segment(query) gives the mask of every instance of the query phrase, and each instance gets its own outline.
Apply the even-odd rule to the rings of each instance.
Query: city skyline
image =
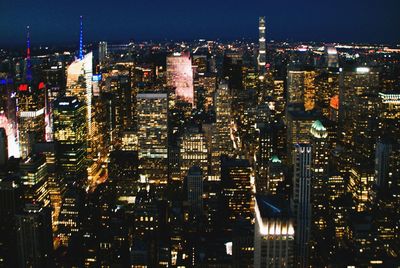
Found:
[[[387,0],[382,3],[371,0],[346,2],[342,0],[331,3],[320,2],[313,0],[301,4],[291,1],[287,3],[266,3],[256,0],[253,5],[244,6],[235,0],[227,4],[205,2],[200,5],[191,2],[177,1],[168,4],[160,1],[153,1],[149,3],[131,3],[123,0],[117,5],[114,12],[110,11],[105,1],[86,1],[82,3],[56,3],[46,0],[42,0],[32,5],[26,1],[2,3],[0,7],[5,13],[0,19],[0,47],[23,46],[27,24],[31,27],[32,45],[72,45],[74,39],[78,40],[79,16],[83,16],[86,43],[102,41],[119,42],[123,40],[175,40],[212,39],[231,40],[244,38],[256,40],[258,32],[256,30],[257,20],[253,19],[261,14],[265,15],[268,40],[336,42],[377,43],[397,44],[400,40],[400,34],[395,27],[398,23],[395,10],[400,9],[400,3],[393,0]]]

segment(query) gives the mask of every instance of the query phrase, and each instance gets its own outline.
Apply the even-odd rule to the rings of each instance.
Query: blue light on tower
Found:
[[[83,58],[83,18],[84,17],[80,16],[80,38],[79,43],[80,41],[79,46],[79,59],[82,60]]]

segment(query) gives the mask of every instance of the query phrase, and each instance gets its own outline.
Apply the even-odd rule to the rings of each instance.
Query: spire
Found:
[[[79,48],[79,59],[82,60],[83,58],[83,16],[80,16],[80,31]]]
[[[31,27],[27,26],[27,44],[26,61],[26,79],[29,81],[33,80],[32,79],[31,63],[30,58],[31,60],[30,51],[30,28]]]

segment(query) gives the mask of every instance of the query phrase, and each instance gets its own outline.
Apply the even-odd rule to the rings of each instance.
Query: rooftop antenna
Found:
[[[31,62],[30,47],[30,26],[27,26],[27,44],[26,61],[26,79],[29,81],[33,80],[32,79]]]

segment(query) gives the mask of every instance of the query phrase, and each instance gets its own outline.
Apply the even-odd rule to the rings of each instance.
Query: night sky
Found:
[[[32,45],[72,44],[78,42],[79,26],[79,15],[84,15],[85,42],[104,40],[108,41],[147,40],[163,40],[167,39],[188,40],[197,38],[216,39],[257,38],[258,16],[265,15],[267,19],[267,34],[269,39],[296,41],[340,41],[400,43],[400,0],[299,0],[229,1],[207,0],[199,1],[183,0],[121,0],[96,1],[86,0],[0,0],[0,46],[23,46],[25,41],[25,26],[31,25]]]

